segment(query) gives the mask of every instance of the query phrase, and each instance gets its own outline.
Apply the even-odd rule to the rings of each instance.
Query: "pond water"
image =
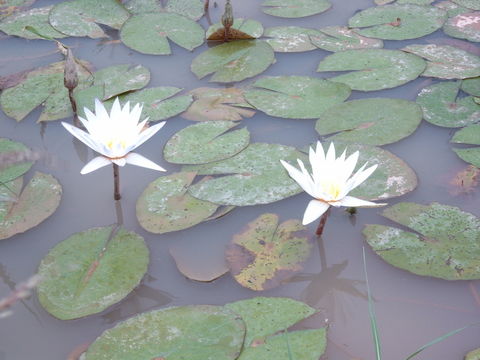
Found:
[[[129,166],[121,168],[122,208],[125,228],[144,236],[151,253],[148,273],[140,286],[124,300],[99,314],[72,321],[60,321],[48,314],[34,296],[15,305],[13,315],[0,321],[0,360],[41,359],[65,359],[77,345],[91,342],[104,330],[135,314],[162,307],[192,304],[220,304],[257,296],[285,296],[304,301],[319,310],[318,314],[301,323],[298,328],[314,328],[329,324],[328,341],[325,359],[340,360],[374,359],[375,355],[370,330],[363,270],[362,249],[365,243],[361,232],[365,224],[392,224],[375,209],[360,209],[352,219],[341,208],[332,211],[323,235],[300,275],[293,281],[269,291],[255,292],[241,287],[227,274],[209,284],[188,280],[179,272],[169,251],[172,247],[181,253],[186,264],[199,269],[223,262],[224,252],[232,237],[260,214],[271,212],[279,214],[281,221],[302,216],[310,196],[304,193],[272,204],[238,208],[226,216],[185,230],[159,235],[148,233],[139,226],[135,213],[136,200],[148,184],[158,177],[158,173],[142,168]],[[109,225],[118,221],[112,194],[112,169],[106,168],[83,176],[79,173],[86,159],[77,152],[71,137],[57,121],[42,127],[35,122],[41,112],[37,109],[19,124],[0,111],[0,136],[22,142],[43,155],[33,169],[54,175],[63,186],[63,196],[58,210],[38,227],[0,242],[0,295],[7,295],[15,285],[34,274],[40,261],[52,247],[72,234],[92,227]],[[366,245],[366,259],[385,359],[403,359],[420,346],[445,333],[478,320],[480,313],[480,281],[449,281],[417,276],[388,265]],[[459,207],[480,217],[478,189],[462,194],[452,192],[451,178],[468,165],[454,155],[449,142],[454,130],[434,126],[423,121],[415,133],[403,140],[383,147],[406,161],[417,174],[420,183],[415,190],[399,198],[388,199],[389,205],[405,200],[428,205],[432,201]],[[98,69],[117,64],[141,64],[151,71],[150,86],[176,86],[189,90],[204,86],[223,86],[209,83],[207,79],[198,80],[189,69],[193,58],[208,47],[204,44],[192,53],[175,45],[171,56],[142,55],[119,43],[107,44],[87,38],[65,38],[63,42],[74,49],[76,57],[90,62]],[[283,19],[264,15],[257,0],[233,0],[235,16],[259,20],[264,27],[292,25],[316,28],[332,25],[344,25],[356,11],[374,6],[373,0],[332,0],[333,7],[325,13],[301,19]],[[274,119],[258,111],[252,118],[243,120],[240,126],[249,128],[252,142],[277,143],[301,148],[316,141],[315,120]],[[0,76],[63,60],[52,42],[38,40],[32,41],[0,35]],[[318,62],[330,53],[319,49],[302,53],[276,53],[276,63],[261,75],[303,75],[320,78],[332,74],[315,72]],[[480,328],[473,327],[426,350],[417,359],[462,359],[467,352],[480,346]],[[193,123],[177,116],[168,120],[163,129],[138,151],[166,168],[170,174],[180,169],[162,159],[163,145],[174,133]],[[416,80],[394,89],[364,93],[353,91],[350,99],[380,97],[415,100],[419,90],[432,81],[421,77]],[[408,44],[425,44],[442,40],[446,37],[440,30],[424,38],[406,41],[385,41],[385,48],[400,48]],[[218,7],[211,6],[210,17],[217,22],[223,11],[224,0],[218,0]],[[34,6],[39,7],[57,2],[38,0]],[[313,236],[317,224],[312,223],[307,228]],[[244,86],[253,80],[248,79],[234,86]],[[208,23],[203,17],[199,22],[206,28]],[[88,149],[88,159],[94,154]]]

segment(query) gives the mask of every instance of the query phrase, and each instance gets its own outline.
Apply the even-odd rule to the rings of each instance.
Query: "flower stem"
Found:
[[[113,164],[114,183],[114,200],[119,200],[121,199],[120,190],[119,168],[120,167],[116,164]]]
[[[330,212],[330,208],[321,216],[319,224],[317,228],[316,233],[317,236],[321,236],[323,232],[328,216]]]

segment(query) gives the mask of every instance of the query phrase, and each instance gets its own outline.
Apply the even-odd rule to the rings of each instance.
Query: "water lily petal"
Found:
[[[326,212],[330,205],[327,203],[317,200],[311,200],[308,205],[305,211],[302,222],[303,225],[306,225],[316,220],[317,219]]]
[[[82,168],[80,173],[82,174],[86,174],[94,171],[100,168],[108,165],[112,163],[110,160],[102,156],[98,156],[93,159],[89,162]]]
[[[340,204],[337,206],[352,207],[378,207],[385,206],[388,204],[384,203],[376,203],[360,199],[355,197],[349,196],[345,196],[341,201],[340,199]]]
[[[154,125],[146,129],[141,132],[140,133],[137,140],[134,145],[134,146],[130,151],[136,148],[142,144],[150,138],[157,132],[165,125],[165,121],[162,122]]]
[[[364,169],[367,164],[364,164],[348,181],[348,186],[347,184],[348,189],[347,193],[348,192],[354,189],[362,183],[374,172],[378,165],[374,165],[364,170]]]
[[[95,120],[97,120],[104,121],[109,119],[109,117],[108,113],[105,108],[102,102],[97,98],[95,100]]]
[[[93,140],[89,134],[78,128],[67,123],[63,122],[62,123],[62,124],[66,129],[68,131],[75,137],[86,145],[93,149],[94,150],[103,154],[102,148]]]
[[[313,188],[313,184],[311,179],[309,175],[308,179],[302,172],[283,160],[280,160],[282,164],[289,174],[289,176],[299,184],[302,188],[306,192],[313,197],[315,197],[315,189]]]
[[[134,165],[151,169],[159,171],[167,171],[152,161],[139,154],[135,153],[129,153],[126,157],[125,159],[127,163]]]

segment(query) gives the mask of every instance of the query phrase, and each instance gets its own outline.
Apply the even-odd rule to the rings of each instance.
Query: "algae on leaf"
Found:
[[[443,31],[448,35],[452,37],[468,40],[474,42],[480,42],[480,11],[476,11],[478,12],[463,13],[453,17],[449,18],[446,22],[443,27]]]

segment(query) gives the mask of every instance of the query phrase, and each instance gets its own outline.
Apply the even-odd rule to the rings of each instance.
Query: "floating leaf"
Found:
[[[233,40],[245,40],[259,38],[263,33],[263,27],[261,23],[255,20],[237,18],[229,29],[228,39]],[[219,41],[223,41],[225,37],[225,29],[221,23],[217,23],[209,27],[206,33],[206,37],[208,40]]]
[[[410,4],[395,4],[368,8],[355,14],[348,22],[349,27],[365,28],[356,30],[360,35],[387,40],[401,40],[418,38],[426,35],[432,33],[442,27],[447,17],[447,13],[443,10],[436,7],[428,6],[421,6]]]
[[[431,44],[429,45],[409,45],[401,50],[420,56],[428,60],[426,69],[422,74],[422,76],[434,77],[444,79],[462,79],[480,76],[480,57],[474,55],[464,50],[447,45],[440,46],[440,45]]]
[[[257,88],[245,91],[245,97],[248,102],[256,108],[272,116],[287,118],[292,118],[307,119],[319,117],[324,111],[332,106],[340,103],[349,97],[351,91],[349,87],[345,85],[332,82],[327,80],[301,76],[281,76],[277,77],[266,77],[256,81],[253,86]]]
[[[307,318],[317,312],[315,309],[301,302],[289,298],[275,297],[256,297],[227,304],[224,306],[240,315],[246,324],[246,332],[244,346],[250,346],[254,340],[262,339],[267,336],[275,334],[292,326],[298,322]]]
[[[480,4],[478,0],[451,0],[455,3],[463,7],[474,10],[480,10]]]
[[[105,360],[109,359],[122,360],[169,359],[208,360],[233,360],[238,357],[242,348],[245,330],[243,321],[233,312],[223,307],[207,305],[198,305],[194,306],[175,307],[158,310],[142,314],[127,320],[104,332],[89,348],[86,355],[86,360]]]
[[[362,36],[358,34],[353,30],[347,27],[337,26],[331,26],[319,29],[320,34],[310,36],[311,43],[317,47],[329,51],[334,52],[348,50],[370,48],[383,48],[383,41],[378,39],[374,39]]]
[[[194,97],[194,101],[188,109],[181,116],[186,119],[194,121],[209,121],[213,120],[220,121],[235,121],[242,120],[242,117],[252,117],[256,112],[252,110],[243,108],[238,106],[250,106],[245,103],[243,90],[231,87],[223,89],[221,88],[211,88],[201,87],[188,92]]]
[[[76,0],[58,3],[51,9],[49,19],[50,23],[57,31],[70,36],[87,36],[91,38],[101,38],[107,36],[98,24],[105,25],[118,30],[130,15],[120,2],[113,0],[104,0],[100,1],[94,0]]]
[[[220,82],[234,82],[241,81],[247,78],[255,76],[261,73],[269,67],[275,61],[274,52],[270,45],[264,41],[256,40],[239,40],[226,43],[213,47],[197,56],[193,61],[191,65],[191,70],[200,79],[208,75],[214,73],[209,81]]]
[[[55,30],[50,24],[48,20],[48,16],[52,6],[47,7],[30,9],[24,12],[17,13],[12,15],[0,22],[0,31],[2,31],[9,35],[21,37],[28,39],[42,39],[42,37],[33,33],[25,29],[28,26],[35,28],[42,36],[50,38],[62,38],[67,36]]]
[[[456,143],[476,145],[480,145],[480,124],[472,124],[456,132],[452,138],[451,142]],[[453,151],[463,160],[475,166],[480,168],[480,147],[475,147],[473,148],[454,148]]]
[[[31,5],[36,1],[34,0],[3,0],[0,4],[0,20],[6,17],[7,17],[11,16],[17,12],[22,10],[27,7]]]
[[[440,1],[433,5],[446,11],[447,11],[448,17],[453,17],[460,14],[470,12],[471,10],[464,7],[458,5],[451,1]]]
[[[122,2],[127,10],[132,14],[137,14],[149,12],[153,12],[162,11],[162,7],[159,1],[157,0],[127,0]]]
[[[462,211],[456,207],[434,203],[427,205],[403,202],[384,210],[382,215],[395,222],[412,229],[415,233],[381,225],[367,225],[363,231],[367,241],[376,253],[392,265],[419,275],[431,276],[448,280],[480,279],[480,265],[478,261],[480,254],[480,220],[472,214]]]
[[[54,247],[40,263],[38,272],[43,280],[38,287],[38,297],[41,304],[50,314],[62,320],[78,318],[100,312],[126,297],[139,283],[146,272],[149,260],[149,252],[142,237],[132,232],[128,232],[121,228],[117,231],[110,225],[109,227],[94,228],[74,234]]]
[[[19,199],[14,203],[5,204],[1,207],[5,210],[0,212],[0,239],[6,239],[16,234],[24,232],[38,225],[55,212],[59,204],[62,192],[62,188],[56,179],[50,175],[36,172],[30,181],[20,194],[22,181],[19,177],[19,181],[15,185],[15,192]],[[6,211],[5,205],[9,209]]]
[[[216,211],[218,205],[197,199],[187,193],[187,189],[195,177],[196,173],[192,172],[181,172],[166,176],[162,176],[148,185],[137,201],[136,212],[139,223],[147,231],[158,234],[185,229],[193,226],[203,221]]]
[[[143,14],[134,15],[127,20],[120,31],[120,36],[123,43],[127,46],[141,53],[157,55],[166,55],[171,54],[168,38],[176,44],[190,51],[199,46],[204,42],[204,30],[199,24],[192,20],[183,16],[173,13],[141,13]]]
[[[375,4],[379,5],[383,5],[394,2],[396,0],[374,0]]]
[[[470,351],[465,357],[465,360],[480,360],[480,348]]]
[[[327,10],[331,7],[331,3],[326,0],[267,0],[262,3],[262,11],[267,14],[279,17],[288,18],[297,18],[309,16],[321,13]]]
[[[480,76],[476,78],[466,79],[462,81],[461,88],[463,91],[471,95],[478,97],[480,97]]]
[[[347,84],[353,90],[368,91],[372,91],[396,87],[404,84],[416,78],[424,71],[426,64],[420,57],[402,52],[398,50],[374,49],[361,49],[359,50],[348,50],[332,54],[324,58],[318,65],[317,71],[340,71],[357,70],[353,72],[333,77],[328,80],[330,80]]]
[[[196,166],[185,166],[184,170],[193,169],[204,175],[229,174],[227,175],[190,186],[189,191],[194,197],[212,202],[217,204],[241,206],[271,203],[299,193],[302,189],[288,175],[279,160],[293,161],[304,156],[294,148],[276,144],[255,143],[250,145],[244,150],[235,156],[222,161]]]
[[[334,106],[325,111],[317,122],[315,128],[320,135],[336,134],[328,138],[329,141],[351,142],[372,145],[384,145],[398,141],[408,136],[414,132],[422,120],[422,110],[419,105],[413,102],[400,99],[376,98],[349,101]]]
[[[233,156],[247,147],[249,143],[250,134],[246,128],[229,132],[225,134],[228,130],[238,125],[237,123],[226,121],[208,121],[189,126],[176,133],[173,137],[169,139],[164,148],[164,157],[168,162],[180,164],[202,164],[225,159]]]
[[[425,120],[438,126],[449,127],[462,127],[480,121],[480,107],[473,101],[473,97],[464,97],[457,100],[458,93],[461,83],[459,82],[441,82],[422,89],[417,98],[416,102],[422,107]]]
[[[269,45],[277,52],[302,52],[317,49],[311,40],[311,37],[318,37],[323,35],[318,30],[294,26],[280,26],[266,29],[264,36],[271,39],[266,40]]]
[[[447,20],[442,30],[448,35],[452,37],[468,40],[474,42],[480,42],[480,11],[475,12],[460,14]]]
[[[204,12],[204,5],[203,1],[199,0],[169,0],[166,6],[166,11],[176,13],[184,16],[193,20],[198,20],[203,16]]]
[[[274,214],[264,214],[248,224],[243,232],[236,234],[226,251],[226,258],[231,272],[237,282],[243,286],[256,291],[267,290],[278,286],[284,281],[303,268],[302,263],[308,258],[313,247],[313,240],[299,220],[289,220],[279,224],[278,216]]]
[[[0,95],[0,104],[6,115],[12,117],[17,121],[21,121],[32,111],[40,105],[45,106],[38,120],[39,122],[56,120],[68,117],[73,114],[68,96],[68,91],[64,86],[64,61],[38,68],[27,73],[18,78],[18,81],[11,84],[12,86],[2,91]],[[88,78],[90,74],[83,66],[77,66],[80,76],[80,82],[79,89],[84,88],[89,83]],[[83,63],[85,67],[87,63]]]
[[[4,138],[0,138],[0,186],[17,178],[27,172],[33,164],[33,161],[27,161],[25,155],[29,154],[30,150],[24,144]]]
[[[424,5],[429,5],[436,0],[397,0],[396,4],[407,4]]]
[[[465,169],[460,171],[451,179],[450,184],[455,188],[450,192],[454,195],[464,194],[473,192],[478,185],[480,178],[480,169],[472,165],[468,165]]]

